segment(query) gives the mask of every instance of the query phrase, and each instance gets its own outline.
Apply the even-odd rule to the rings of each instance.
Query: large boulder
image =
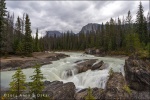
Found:
[[[93,55],[96,54],[96,49],[94,48],[87,48],[89,49],[85,49],[85,54],[89,54]]]
[[[89,54],[97,56],[102,56],[102,57],[106,55],[106,53],[104,49],[103,48],[99,49],[93,48],[87,48],[89,49],[85,49],[85,54]]]
[[[76,67],[78,71],[78,73],[81,73],[86,71],[90,69],[91,69],[92,65],[98,60],[96,59],[89,59],[85,61],[84,62],[78,63]]]
[[[103,61],[99,61],[99,62],[93,65],[92,64],[91,70],[95,70],[100,68],[104,63]]]
[[[99,88],[92,88],[91,91],[92,89],[92,94],[96,100],[103,100],[104,98],[104,90]],[[86,97],[88,93],[88,89],[86,88],[87,89],[83,89],[76,93],[75,95],[75,99],[78,100],[85,100],[85,96]]]
[[[109,100],[113,98],[115,100],[129,100],[130,98],[130,92],[125,89],[127,89],[127,85],[125,80],[122,74],[117,72],[115,73],[113,73],[109,78],[106,85],[105,96],[105,100]]]
[[[150,88],[150,61],[148,60],[145,61],[140,59],[136,58],[136,56],[132,56],[128,58],[125,62],[124,68],[125,72],[125,76],[126,80],[128,83],[130,87],[131,88],[138,91],[142,91],[149,90]]]
[[[61,100],[59,99],[64,100],[74,100],[75,90],[76,89],[74,83],[71,82],[65,83],[58,81],[54,81],[52,82],[47,82],[45,83],[45,87],[44,91],[45,93],[49,93],[49,96],[55,100]]]

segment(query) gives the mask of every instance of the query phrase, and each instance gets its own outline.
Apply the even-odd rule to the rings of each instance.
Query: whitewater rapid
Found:
[[[54,81],[58,80],[59,81],[63,81],[64,83],[69,82],[73,82],[78,90],[79,89],[90,87],[94,87],[103,88],[104,90],[107,81],[109,77],[109,70],[112,68],[114,72],[121,72],[124,76],[124,67],[125,59],[123,58],[102,57],[96,57],[92,55],[88,55],[81,53],[65,52],[61,52],[71,56],[69,57],[55,61],[52,62],[52,64],[44,65],[41,68],[42,73],[47,81]],[[97,62],[102,60],[109,66],[105,69],[101,70],[93,70],[95,71],[88,70],[85,72],[79,73],[79,74],[77,73],[78,71],[75,66],[76,66],[76,61],[82,60],[84,59],[98,59],[98,61]],[[11,82],[11,76],[16,72],[14,71],[3,71],[5,72],[1,72],[1,86],[4,87],[8,87],[10,80]],[[29,76],[33,75],[33,73],[34,69],[30,68],[26,69],[23,69],[23,71],[26,76],[26,81],[28,82],[30,81],[30,77]],[[67,74],[67,70],[71,70],[72,76],[68,76]]]

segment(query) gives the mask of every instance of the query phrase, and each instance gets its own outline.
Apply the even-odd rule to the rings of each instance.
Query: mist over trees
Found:
[[[1,11],[0,23],[1,27],[0,29],[1,33],[0,35],[1,47],[1,52],[3,55],[12,54],[31,56],[32,52],[47,51],[68,50],[72,50],[74,51],[79,50],[83,51],[87,48],[97,48],[105,52],[117,52],[121,54],[131,54],[135,52],[140,52],[138,53],[144,52],[147,56],[150,50],[150,34],[149,36],[150,28],[150,16],[145,17],[143,7],[141,1],[140,4],[139,4],[135,22],[133,21],[132,16],[132,12],[128,11],[126,16],[122,19],[118,17],[117,19],[110,18],[110,20],[105,23],[103,23],[99,26],[97,30],[93,30],[88,33],[83,33],[83,32],[76,34],[75,34],[71,31],[66,32],[61,36],[49,36],[47,33],[45,36],[38,38],[38,33],[39,35],[38,29],[36,29],[36,36],[35,38],[31,36],[32,32],[30,19],[28,14],[23,14],[23,17],[18,16],[17,21],[18,22],[14,22],[14,14],[10,15],[10,13],[6,12],[5,1],[6,0],[2,0],[1,3],[2,6]]]

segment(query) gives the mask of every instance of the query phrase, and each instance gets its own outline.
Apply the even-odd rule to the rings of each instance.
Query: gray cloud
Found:
[[[83,26],[89,23],[100,23],[108,21],[111,17],[115,18],[125,16],[127,15],[128,10],[132,10],[131,11],[134,17],[135,16],[139,2],[137,1],[8,1],[6,2],[7,6],[7,10],[15,13],[16,17],[18,16],[22,17],[23,12],[24,13],[28,13],[30,17],[32,26],[33,33],[34,33],[36,28],[39,28],[41,33],[43,33],[48,30],[58,30],[62,32],[63,31],[71,30],[75,32],[76,33],[80,31],[82,27]],[[148,1],[142,1],[144,8],[144,10],[148,12],[149,4],[148,6]]]

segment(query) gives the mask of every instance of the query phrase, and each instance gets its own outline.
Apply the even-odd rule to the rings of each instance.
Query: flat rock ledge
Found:
[[[66,57],[70,57],[69,56],[61,53],[56,53],[54,54],[49,56],[43,57],[32,57],[32,59],[25,58],[27,60],[24,60],[24,58],[17,59],[18,60],[12,60],[14,59],[7,61],[3,62],[2,60],[1,65],[1,69],[0,70],[3,71],[9,71],[18,69],[20,67],[22,69],[30,68],[36,65],[37,64],[44,65],[53,63],[51,62],[54,61],[59,60]]]

